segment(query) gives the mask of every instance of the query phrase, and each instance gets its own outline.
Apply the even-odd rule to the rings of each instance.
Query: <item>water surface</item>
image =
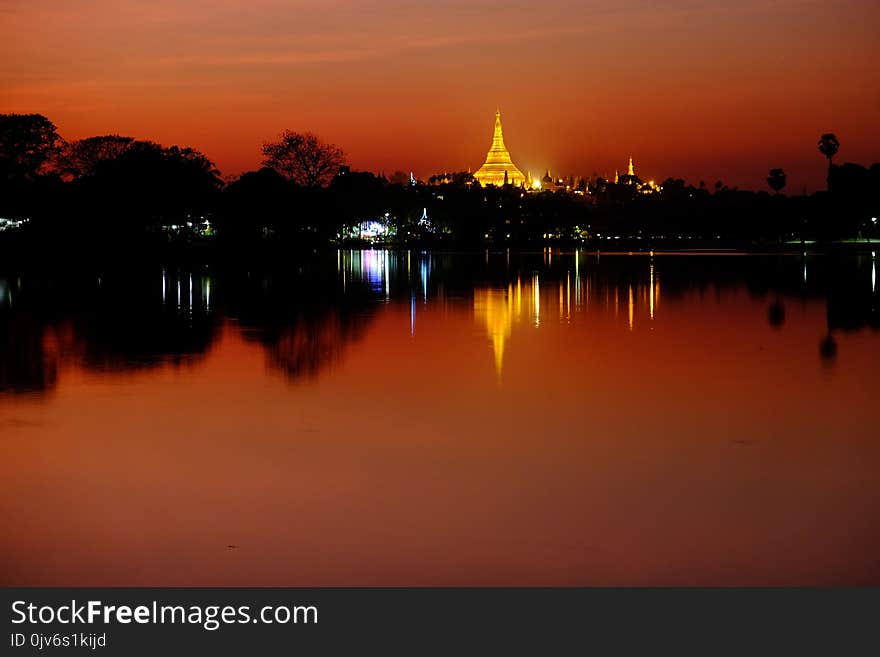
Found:
[[[417,252],[345,251],[279,266],[164,265],[48,270],[37,267],[0,271],[0,520],[0,584],[45,585],[337,585],[880,584],[880,451],[876,407],[880,342],[876,264],[871,257],[604,254],[556,251],[437,254]]]

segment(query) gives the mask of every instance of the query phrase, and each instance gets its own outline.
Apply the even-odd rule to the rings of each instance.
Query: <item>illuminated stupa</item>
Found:
[[[523,186],[526,181],[526,177],[513,163],[504,142],[500,115],[500,111],[496,111],[493,139],[484,164],[473,174],[475,179],[482,185],[494,185],[499,186],[508,184],[516,186]]]

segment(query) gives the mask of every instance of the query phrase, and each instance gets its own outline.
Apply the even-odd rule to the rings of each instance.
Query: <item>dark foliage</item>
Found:
[[[840,145],[834,134],[823,135],[817,145],[829,161],[829,191],[803,197],[782,195],[787,178],[781,169],[771,169],[766,182],[776,194],[738,190],[716,181],[713,192],[701,181],[697,187],[672,177],[655,187],[627,174],[612,183],[598,176],[554,182],[548,175],[543,193],[507,186],[482,188],[465,172],[439,174],[420,184],[401,171],[387,177],[348,169],[342,151],[310,134],[289,132],[263,148],[269,167],[244,174],[224,186],[211,161],[198,151],[115,135],[96,136],[65,144],[49,120],[39,115],[0,115],[0,217],[31,219],[16,237],[40,245],[53,243],[64,249],[79,242],[139,244],[213,242],[235,249],[246,245],[313,248],[351,238],[355,227],[378,221],[388,226],[395,242],[520,245],[555,243],[587,243],[606,248],[627,246],[777,244],[879,237],[874,217],[880,215],[880,165],[832,164]]]

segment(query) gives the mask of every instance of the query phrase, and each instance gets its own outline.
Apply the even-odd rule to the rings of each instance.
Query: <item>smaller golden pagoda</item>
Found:
[[[508,184],[516,186],[523,186],[527,179],[514,164],[504,143],[501,120],[500,110],[496,111],[493,139],[484,164],[472,175],[482,186],[491,185],[499,186]]]

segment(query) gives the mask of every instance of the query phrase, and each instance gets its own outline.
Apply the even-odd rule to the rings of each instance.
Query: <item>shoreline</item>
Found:
[[[247,243],[234,243],[220,239],[212,240],[165,242],[147,240],[134,242],[36,240],[24,235],[1,235],[0,240],[0,257],[5,263],[31,262],[69,264],[80,261],[109,262],[140,260],[164,260],[251,261],[256,259],[274,262],[281,260],[304,260],[320,254],[341,251],[381,250],[386,251],[415,251],[435,253],[540,253],[549,249],[561,254],[579,251],[586,254],[617,255],[707,255],[800,256],[809,255],[846,256],[873,255],[880,250],[880,240],[868,242],[848,240],[822,243],[788,243],[778,244],[692,240],[659,241],[601,240],[576,241],[550,240],[533,243],[527,242],[475,243],[448,241],[424,241],[373,243],[344,241],[337,243],[308,244],[289,241],[271,241]]]

